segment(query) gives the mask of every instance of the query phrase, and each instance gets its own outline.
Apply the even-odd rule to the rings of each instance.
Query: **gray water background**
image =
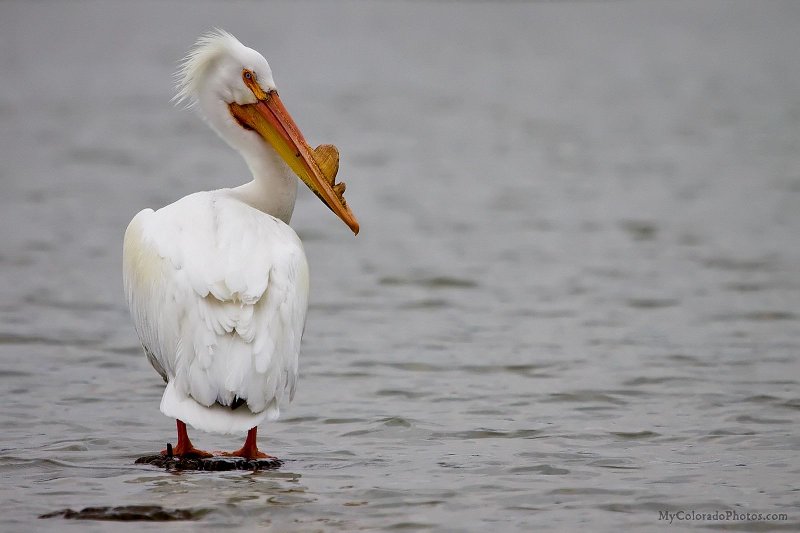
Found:
[[[523,2],[0,2],[0,399],[0,531],[118,531],[251,530],[255,525],[275,531],[432,530],[664,530],[658,510],[786,512],[789,521],[684,522],[674,527],[762,530],[800,528],[800,416],[800,1]],[[162,384],[141,353],[121,291],[121,240],[127,222],[142,207],[158,207],[196,190],[236,185],[248,179],[245,165],[192,113],[170,105],[174,66],[199,34],[214,26],[226,28],[269,58],[284,101],[311,142],[339,145],[348,198],[363,227],[357,238],[309,193],[301,194],[293,222],[305,245],[312,271],[312,293],[297,396],[280,421],[260,428],[263,448],[287,460],[275,473],[170,473],[131,463],[174,439],[174,422],[158,413]],[[35,517],[62,508],[135,504],[211,510],[198,522],[164,524],[81,522]],[[242,440],[191,432],[198,446],[232,450]]]

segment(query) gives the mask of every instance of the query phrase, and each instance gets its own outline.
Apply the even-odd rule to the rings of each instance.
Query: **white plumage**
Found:
[[[335,184],[339,153],[329,144],[312,151],[279,99],[268,63],[258,52],[246,47],[228,33],[219,30],[201,38],[184,61],[178,75],[178,100],[189,102],[223,140],[242,154],[253,175],[253,180],[239,187],[192,194],[156,211],[147,208],[136,215],[125,233],[123,260],[124,288],[137,332],[150,362],[167,383],[160,411],[179,420],[176,454],[207,454],[192,447],[184,423],[205,431],[228,433],[249,432],[245,446],[233,454],[251,458],[264,456],[255,445],[255,428],[262,420],[278,418],[281,404],[293,397],[298,374],[298,356],[306,316],[309,286],[308,267],[301,242],[289,225],[295,202],[298,176],[356,233],[359,226],[343,198],[344,184]]]
[[[229,433],[245,432],[265,419],[277,419],[284,398],[293,398],[298,371],[298,355],[306,314],[309,288],[308,268],[302,245],[294,231],[287,224],[240,201],[228,190],[195,193],[157,211],[143,210],[132,220],[125,235],[123,275],[126,295],[138,334],[154,368],[168,383],[160,405],[163,413],[205,431]],[[232,411],[229,406],[238,398],[246,399],[246,404]]]

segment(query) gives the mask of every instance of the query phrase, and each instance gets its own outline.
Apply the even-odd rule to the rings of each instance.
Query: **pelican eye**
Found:
[[[267,97],[267,95],[261,87],[258,82],[257,74],[249,69],[244,68],[242,71],[242,78],[245,85],[253,94],[257,100],[265,100]]]

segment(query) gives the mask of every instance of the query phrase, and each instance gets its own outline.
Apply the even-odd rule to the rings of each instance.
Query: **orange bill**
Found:
[[[335,177],[338,170],[338,153],[333,145],[322,145],[315,150],[310,148],[299,129],[282,103],[276,91],[264,92],[255,81],[248,83],[258,100],[257,103],[241,105],[234,103],[229,104],[231,113],[240,124],[256,132],[273,147],[292,170],[356,235],[359,230],[359,225],[343,196],[345,188],[344,183],[335,183]]]

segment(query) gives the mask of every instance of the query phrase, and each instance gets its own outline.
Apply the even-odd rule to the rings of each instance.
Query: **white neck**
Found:
[[[291,218],[295,203],[297,191],[297,179],[275,150],[270,146],[255,132],[246,130],[234,120],[225,102],[212,96],[207,98],[199,97],[198,104],[203,116],[212,129],[233,148],[243,156],[253,176],[253,181],[232,189],[233,194],[242,201],[255,208],[282,220],[288,224]]]

